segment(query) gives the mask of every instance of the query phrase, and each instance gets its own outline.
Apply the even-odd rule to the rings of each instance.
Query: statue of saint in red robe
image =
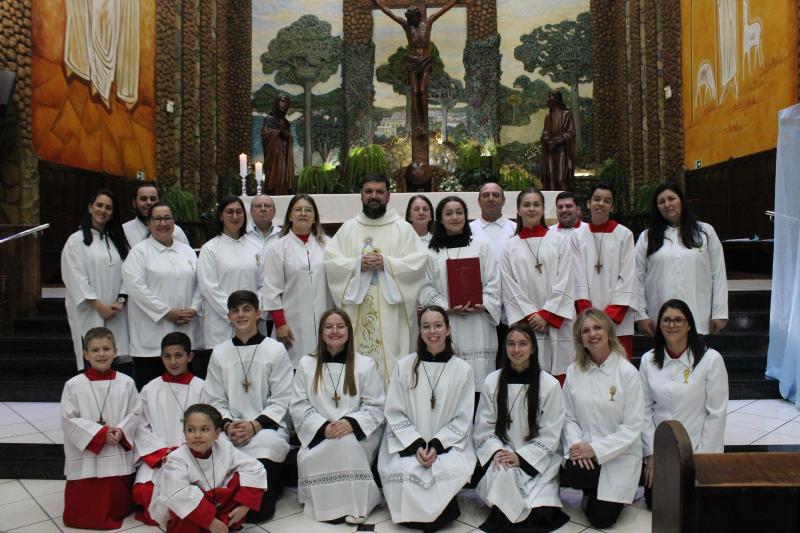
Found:
[[[545,120],[541,138],[542,155],[541,162],[542,182],[545,190],[573,191],[573,186],[575,151],[575,126],[573,116],[563,102],[561,94],[557,92],[550,92],[547,99],[550,110]]]
[[[293,153],[293,142],[289,123],[286,117],[290,107],[290,102],[288,96],[282,95],[276,98],[272,111],[265,118],[261,131],[261,135],[264,158],[263,171],[265,183],[264,185],[265,193],[272,195],[285,195],[293,193],[294,162]]]

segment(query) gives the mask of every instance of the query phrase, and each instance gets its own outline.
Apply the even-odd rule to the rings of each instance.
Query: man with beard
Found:
[[[574,193],[569,191],[561,191],[556,198],[556,210],[558,223],[554,224],[549,227],[550,230],[561,232],[570,232],[574,231],[579,232],[583,231],[589,226],[581,220],[581,209],[578,204]]]
[[[388,178],[379,174],[364,177],[361,188],[362,212],[344,223],[326,247],[325,262],[328,283],[335,305],[345,310],[353,321],[356,352],[374,357],[386,385],[397,360],[414,350],[413,341],[416,337],[416,298],[425,280],[425,266],[428,254],[411,225],[404,221],[394,209],[386,211],[390,195]]]
[[[123,230],[131,248],[148,237],[149,231],[147,226],[148,218],[148,214],[150,207],[159,201],[158,191],[155,185],[151,182],[143,182],[138,185],[132,204],[135,215],[133,219],[123,224]],[[174,229],[173,238],[190,246],[190,244],[184,232],[176,223]]]

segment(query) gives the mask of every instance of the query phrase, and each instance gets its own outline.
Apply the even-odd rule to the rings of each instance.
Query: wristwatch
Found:
[[[116,299],[116,303],[120,303],[124,305],[127,303],[127,295],[123,294],[119,294]]]

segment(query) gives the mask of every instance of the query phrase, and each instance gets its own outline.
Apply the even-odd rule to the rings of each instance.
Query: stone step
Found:
[[[58,315],[66,317],[64,298],[40,298],[38,302],[38,312],[40,316],[45,315]]]
[[[725,331],[721,334],[704,336],[704,340],[706,345],[717,350],[724,356],[730,353],[738,353],[763,354],[765,357],[769,344],[769,336],[767,331],[741,331],[733,330],[731,331]],[[641,335],[634,335],[634,354],[639,355],[653,348],[653,339]]]
[[[41,372],[42,366],[31,365],[13,370],[7,370],[3,359],[0,359],[0,401],[43,402],[59,402],[65,382],[78,373],[73,358],[66,367],[59,363],[59,367],[53,371]],[[114,363],[113,368],[121,372],[133,377],[133,363],[128,360]]]
[[[771,291],[759,290],[754,290],[750,291],[728,291],[728,304],[729,310],[765,310],[770,311]]]
[[[36,334],[44,331],[48,334],[70,336],[70,331],[69,324],[65,316],[53,315],[41,315],[37,317],[17,319],[14,323],[14,330],[16,334]]]

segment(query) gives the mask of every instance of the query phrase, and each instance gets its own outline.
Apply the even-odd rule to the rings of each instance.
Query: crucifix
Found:
[[[411,0],[404,19],[392,13],[388,4],[396,7],[405,2],[393,2],[389,0],[372,0],[377,7],[404,29],[408,41],[407,72],[411,98],[412,119],[411,130],[412,152],[412,163],[406,171],[406,180],[415,186],[430,183],[428,117],[428,88],[432,64],[430,49],[431,31],[434,22],[454,6],[459,0],[431,1],[430,4],[440,4],[441,8],[431,16],[427,15],[428,0]]]
[[[335,407],[339,408],[339,401],[341,398],[337,391],[334,391],[334,396],[333,394],[332,399],[335,403]]]

